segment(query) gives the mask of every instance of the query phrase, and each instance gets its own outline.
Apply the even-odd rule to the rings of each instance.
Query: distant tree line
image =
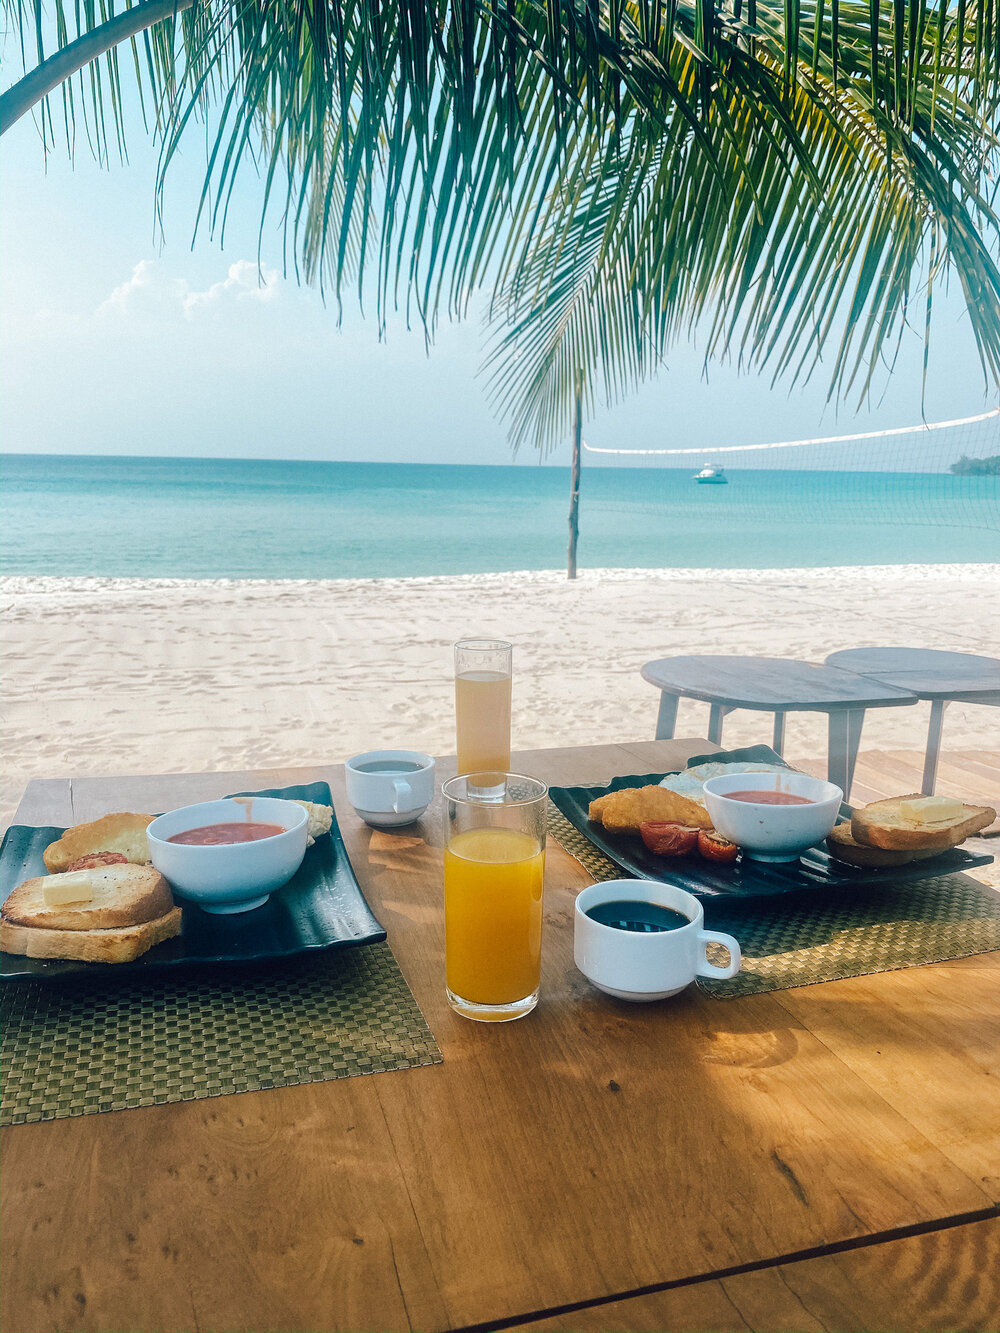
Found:
[[[957,475],[982,475],[1000,475],[1000,455],[980,459],[972,458],[963,455],[959,461],[950,465],[950,472]]]

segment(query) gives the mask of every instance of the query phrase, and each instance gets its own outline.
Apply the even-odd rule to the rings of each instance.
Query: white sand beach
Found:
[[[451,643],[465,634],[492,634],[515,643],[513,748],[652,739],[659,695],[638,674],[646,660],[677,653],[724,653],[793,656],[816,662],[838,648],[890,643],[996,654],[1000,621],[1000,567],[975,565],[746,571],[663,570],[585,570],[574,583],[558,572],[349,581],[223,581],[3,578],[3,768],[0,816],[6,827],[29,778],[211,770],[336,762],[367,748],[404,746],[439,754],[454,752]],[[869,712],[861,747],[923,750],[929,705]],[[1000,710],[955,704],[946,713],[945,746],[950,749],[1000,748]],[[785,755],[794,762],[826,756],[826,719],[801,713],[788,718]],[[737,711],[725,720],[726,745],[770,741],[770,715]],[[708,706],[681,702],[677,735],[705,735]]]

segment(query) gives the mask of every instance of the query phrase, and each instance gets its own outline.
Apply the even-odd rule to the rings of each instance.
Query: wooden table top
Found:
[[[916,704],[918,698],[907,689],[831,665],[821,665],[795,659],[728,655],[696,655],[664,658],[646,663],[640,670],[644,679],[662,690],[701,701],[750,710],[825,711],[829,712]]]
[[[892,647],[874,647],[843,650],[831,654],[825,659],[827,665],[840,667],[910,691],[922,699],[940,699],[972,702],[990,696],[1000,696],[1000,659],[980,655],[939,650]]]
[[[541,1004],[519,1023],[481,1026],[454,1015],[445,999],[439,807],[397,834],[368,830],[347,806],[339,767],[243,773],[31,783],[17,821],[66,824],[119,808],[158,809],[242,789],[328,779],[355,870],[444,1055],[443,1065],[16,1127],[3,1134],[2,1328],[9,1333],[187,1333],[316,1333],[516,1327],[559,1330],[898,1329],[996,1329],[1000,1301],[1000,1101],[999,953],[723,1002],[692,988],[659,1005],[631,1006],[595,992],[572,965],[572,902],[589,876],[554,843],[548,854]],[[707,747],[701,739],[516,754],[512,766],[558,784],[594,784],[618,774],[667,770]]]

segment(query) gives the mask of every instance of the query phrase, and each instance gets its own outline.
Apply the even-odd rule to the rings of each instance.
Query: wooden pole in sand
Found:
[[[575,579],[577,575],[577,545],[579,530],[579,501],[582,425],[582,396],[583,378],[582,371],[578,371],[576,376],[574,418],[573,450],[571,472],[571,490],[569,520],[568,579]]]

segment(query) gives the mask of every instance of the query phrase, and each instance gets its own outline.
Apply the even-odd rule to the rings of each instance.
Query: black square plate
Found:
[[[550,788],[550,799],[580,832],[625,872],[626,876],[669,882],[704,900],[722,898],[749,899],[809,890],[896,884],[963,872],[992,862],[993,856],[951,849],[935,857],[895,867],[875,868],[851,867],[830,857],[823,844],[809,849],[795,862],[779,864],[758,862],[742,855],[732,864],[712,862],[698,856],[664,858],[650,852],[637,834],[611,834],[588,818],[589,803],[608,792],[658,783],[666,773],[615,777],[607,786]],[[733,751],[711,753],[690,758],[687,767],[709,762],[752,761],[785,764],[770,747],[756,746]],[[843,805],[843,817],[850,818],[850,807]]]
[[[179,899],[184,914],[179,936],[161,943],[131,963],[113,965],[66,960],[35,959],[0,952],[0,979],[50,979],[73,976],[108,976],[129,973],[151,976],[161,969],[210,964],[247,964],[293,956],[311,951],[381,942],[387,935],[368,906],[352,868],[334,813],[331,830],[307,849],[301,866],[289,883],[272,894],[264,906],[236,915],[213,915]],[[0,847],[0,902],[24,879],[47,874],[41,853],[66,830],[56,827],[14,826],[8,830]],[[318,783],[240,794],[304,800],[333,807],[329,784]]]

